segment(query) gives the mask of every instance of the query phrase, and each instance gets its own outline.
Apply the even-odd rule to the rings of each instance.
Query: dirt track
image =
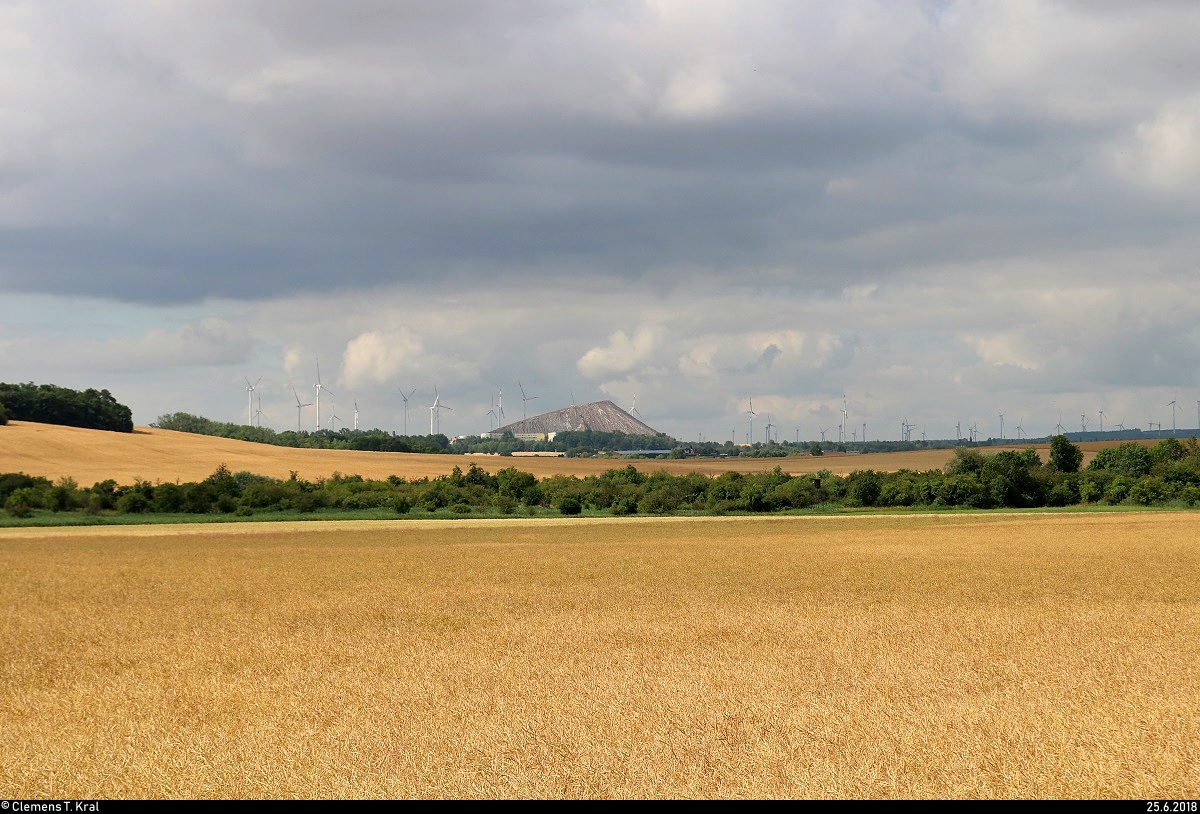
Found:
[[[792,475],[827,469],[838,475],[865,469],[884,471],[942,469],[953,455],[945,449],[863,455],[835,455],[782,458],[638,460],[439,455],[288,448],[143,427],[131,434],[13,421],[0,428],[0,473],[17,472],[50,478],[70,477],[83,487],[110,478],[123,485],[138,480],[154,482],[189,482],[204,479],[223,463],[232,472],[245,471],[285,480],[293,470],[303,479],[313,480],[339,473],[381,480],[393,474],[407,479],[447,475],[456,464],[465,470],[472,462],[492,473],[509,466],[530,472],[541,478],[558,474],[581,476],[599,473],[631,463],[643,471],[667,470],[676,474],[769,471],[778,466]],[[1084,444],[1086,462],[1104,443]],[[1044,445],[1038,449],[1044,460],[1048,453]]]

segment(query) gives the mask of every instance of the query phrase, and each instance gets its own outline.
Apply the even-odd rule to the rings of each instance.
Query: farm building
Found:
[[[525,440],[552,440],[555,433],[573,431],[591,431],[653,436],[659,433],[610,401],[606,400],[567,408],[534,416],[502,426],[490,432],[488,437],[499,438],[510,432],[515,438]]]

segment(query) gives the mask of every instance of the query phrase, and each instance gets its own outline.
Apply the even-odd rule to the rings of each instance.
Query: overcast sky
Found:
[[[497,424],[489,411],[501,396],[505,421],[607,398],[681,440],[753,440],[837,440],[846,409],[845,440],[930,437],[1033,437],[1082,429],[1197,427],[1200,391],[1200,74],[1200,6],[1193,2],[1049,2],[605,0],[337,0],[0,0],[0,380],[110,390],[142,426],[174,411],[286,430],[317,427],[315,387],[320,362],[320,425],[428,433],[435,388],[446,406],[438,426],[447,436],[484,433]]]

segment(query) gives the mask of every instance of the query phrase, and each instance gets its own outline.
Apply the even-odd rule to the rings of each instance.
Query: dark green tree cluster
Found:
[[[443,434],[424,436],[401,436],[378,429],[368,430],[357,430],[346,428],[335,430],[277,432],[269,428],[218,421],[182,412],[161,415],[151,426],[161,429],[296,448],[344,449],[395,452],[442,453],[450,452],[450,440]]]
[[[134,427],[130,408],[118,402],[108,390],[90,389],[79,391],[48,384],[37,385],[30,383],[0,383],[0,424],[7,423],[7,419],[121,432],[132,432]]]
[[[278,480],[221,467],[201,482],[118,485],[109,479],[84,490],[66,478],[56,483],[21,473],[0,474],[0,504],[12,517],[27,518],[37,513],[78,512],[93,514],[217,514],[245,516],[267,513],[297,513],[383,510],[387,515],[421,513],[440,515],[539,513],[627,515],[693,513],[712,514],[911,507],[978,509],[1056,507],[1089,503],[1195,506],[1200,500],[1200,452],[1195,437],[1184,442],[1168,438],[1151,447],[1131,443],[1104,450],[1084,469],[1080,449],[1059,435],[1052,444],[1049,461],[1043,462],[1034,448],[985,454],[978,449],[958,448],[944,470],[880,472],[867,469],[840,476],[825,472],[792,476],[776,466],[771,472],[675,475],[662,471],[646,473],[631,464],[582,478],[563,475],[541,478],[509,466],[492,475],[474,463],[437,478],[372,480],[341,474],[310,482],[296,477]]]
[[[1200,497],[1200,453],[1195,436],[1183,441],[1173,438],[1162,439],[1150,447],[1132,442],[1100,450],[1081,474],[1080,490],[1083,501],[1127,502],[1145,505],[1154,505],[1177,500],[1193,503]]]

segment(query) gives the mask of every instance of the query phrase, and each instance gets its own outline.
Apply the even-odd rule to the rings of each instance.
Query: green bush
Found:
[[[152,508],[153,504],[143,491],[139,490],[131,490],[122,495],[116,502],[116,507],[117,511],[123,514],[137,514],[149,512]]]
[[[638,513],[638,502],[636,494],[631,493],[620,495],[613,501],[610,508],[611,512],[614,516],[626,516]]]
[[[1169,495],[1169,490],[1167,484],[1162,478],[1154,476],[1147,476],[1134,483],[1129,490],[1129,501],[1147,506],[1163,502]]]
[[[569,494],[565,494],[556,499],[553,506],[564,515],[578,515],[582,513],[583,505],[579,498],[574,495]]]
[[[34,508],[40,508],[37,493],[33,488],[21,488],[12,492],[6,500],[4,508],[9,515],[15,518],[23,519],[32,516]]]

